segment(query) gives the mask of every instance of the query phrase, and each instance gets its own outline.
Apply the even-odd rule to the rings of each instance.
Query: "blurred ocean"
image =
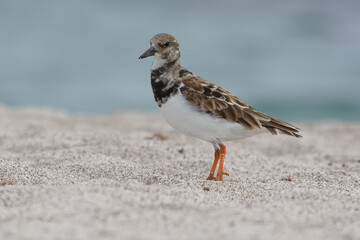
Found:
[[[0,0],[0,104],[14,107],[25,106],[49,107],[68,111],[72,113],[101,114],[122,111],[151,111],[156,109],[150,85],[150,73],[151,59],[138,60],[138,56],[148,48],[150,39],[155,33],[164,32],[174,35],[180,44],[182,56],[182,65],[207,80],[217,83],[261,111],[285,120],[309,121],[330,119],[353,121],[360,121],[360,1],[311,0],[299,1],[280,0],[276,1],[189,1],[140,1],[40,0]]]

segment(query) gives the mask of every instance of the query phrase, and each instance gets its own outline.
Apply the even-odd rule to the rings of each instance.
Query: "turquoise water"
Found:
[[[221,85],[246,102],[264,112],[288,120],[309,121],[330,119],[360,121],[360,1],[255,1],[140,1],[10,1],[0,0],[0,103],[11,107],[32,106],[49,107],[68,111],[72,113],[101,114],[122,111],[151,111],[156,109],[150,86],[150,71],[151,59],[138,60],[138,56],[149,47],[149,40],[155,33],[164,32],[173,34],[181,45],[182,65],[203,78]]]

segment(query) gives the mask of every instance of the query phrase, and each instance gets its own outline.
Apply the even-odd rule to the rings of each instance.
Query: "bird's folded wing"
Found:
[[[250,130],[264,127],[272,134],[277,135],[279,131],[285,134],[297,137],[301,137],[298,133],[300,129],[290,124],[279,120],[264,114],[258,111],[236,97],[224,89],[216,85],[202,79],[193,75],[183,79],[180,89],[181,93],[183,94],[188,102],[198,110],[226,120],[232,122],[236,122]]]

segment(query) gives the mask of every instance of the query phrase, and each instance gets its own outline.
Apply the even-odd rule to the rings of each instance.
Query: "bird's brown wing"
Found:
[[[190,104],[200,111],[208,113],[231,122],[236,122],[250,130],[265,127],[268,131],[274,135],[278,135],[279,131],[288,135],[298,137],[302,137],[298,133],[300,129],[288,123],[281,121],[258,111],[236,97],[224,89],[216,85],[202,79],[197,76],[189,74],[189,75],[182,79],[181,82],[180,90]]]

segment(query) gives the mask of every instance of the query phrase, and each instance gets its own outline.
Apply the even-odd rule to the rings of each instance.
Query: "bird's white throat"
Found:
[[[171,53],[166,57],[168,58],[162,58],[160,54],[155,54],[153,63],[151,67],[151,70],[153,70],[157,69],[161,67],[171,67],[180,65],[180,52],[178,51],[174,51],[176,52]]]
[[[151,70],[154,70],[159,68],[165,65],[167,61],[166,60],[166,59],[160,58],[162,57],[156,54],[154,56],[154,60],[152,66],[151,65]]]

